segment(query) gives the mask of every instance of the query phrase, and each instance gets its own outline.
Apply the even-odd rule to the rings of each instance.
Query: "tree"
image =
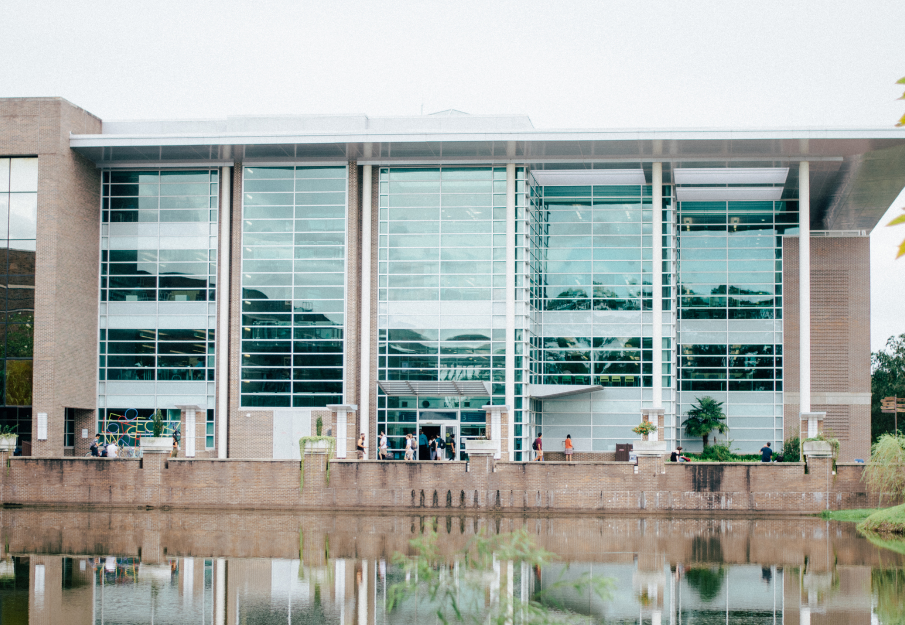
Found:
[[[872,447],[872,452],[870,461],[864,469],[863,477],[872,491],[880,495],[881,504],[884,496],[889,496],[895,499],[905,494],[905,450],[905,437],[887,434],[883,434]]]
[[[882,434],[894,432],[896,419],[894,414],[882,413],[880,404],[882,399],[890,396],[905,397],[905,334],[888,338],[885,348],[871,354],[871,369],[872,373],[871,382],[872,399],[871,408],[871,433],[872,442],[876,443]],[[899,431],[905,430],[905,424],[898,423]],[[905,419],[905,414],[899,416],[899,420]]]
[[[887,226],[893,226],[903,224],[905,224],[905,215],[901,215],[891,221]],[[903,240],[899,247],[898,252],[896,257],[897,259],[905,255],[905,240]],[[896,126],[899,127],[905,126],[905,114],[900,119]],[[896,84],[905,84],[905,76],[904,78],[899,79]],[[905,100],[905,93],[904,95],[899,100]]]
[[[722,410],[723,402],[719,402],[708,396],[697,399],[697,404],[688,411],[687,418],[683,424],[687,435],[693,437],[702,437],[704,449],[708,446],[709,435],[714,429],[724,434],[729,430],[728,426],[725,422],[726,416]]]

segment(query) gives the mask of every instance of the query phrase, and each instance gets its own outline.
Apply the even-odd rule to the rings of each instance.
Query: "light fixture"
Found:
[[[783,187],[676,187],[676,196],[679,202],[698,201],[777,201],[782,198]]]
[[[707,184],[785,184],[790,168],[736,168],[726,167],[724,168],[676,168],[673,173],[676,184],[686,185]]]
[[[646,180],[643,170],[639,169],[585,169],[581,170],[543,170],[531,171],[538,184],[542,186],[590,186],[595,185],[599,186],[614,185],[646,185]]]

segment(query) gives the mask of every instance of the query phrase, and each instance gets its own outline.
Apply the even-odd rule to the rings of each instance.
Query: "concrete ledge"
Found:
[[[14,458],[6,471],[0,471],[0,501],[3,505],[137,507],[195,509],[344,510],[400,512],[404,510],[439,511],[547,512],[558,511],[597,513],[706,511],[776,513],[813,513],[828,509],[876,507],[877,499],[860,480],[865,465],[849,462],[832,476],[832,458],[811,458],[807,474],[803,463],[669,463],[658,457],[638,457],[638,464],[612,461],[570,462],[430,462],[331,460],[329,482],[322,456],[305,456],[304,460],[175,458],[157,454],[110,464],[91,457]],[[305,478],[303,488],[299,477],[303,466]]]

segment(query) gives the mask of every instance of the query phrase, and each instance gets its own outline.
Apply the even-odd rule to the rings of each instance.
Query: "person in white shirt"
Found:
[[[381,431],[379,439],[379,458],[382,460],[386,460],[388,455],[388,446],[387,437],[385,433]]]
[[[411,434],[406,434],[405,461],[410,461],[414,459],[414,449],[413,444],[414,440]]]
[[[107,444],[107,458],[118,458],[118,449],[115,443],[111,442]]]

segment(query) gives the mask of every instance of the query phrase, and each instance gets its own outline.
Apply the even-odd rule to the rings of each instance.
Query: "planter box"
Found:
[[[802,443],[802,448],[804,456],[827,457],[833,457],[833,449],[831,443],[824,441],[806,441]]]
[[[499,453],[499,441],[480,439],[470,439],[465,441],[464,452],[470,454],[494,454]]]
[[[631,442],[633,446],[632,453],[638,456],[661,456],[667,453],[666,441],[635,440]]]
[[[13,454],[16,445],[17,435],[11,435],[7,436],[0,437],[0,451],[6,451]]]
[[[172,437],[141,437],[139,445],[143,453],[170,453],[173,448],[173,441]]]
[[[313,454],[324,455],[328,453],[330,448],[329,441],[323,440],[319,441],[310,441],[305,444],[304,453],[307,454]]]

